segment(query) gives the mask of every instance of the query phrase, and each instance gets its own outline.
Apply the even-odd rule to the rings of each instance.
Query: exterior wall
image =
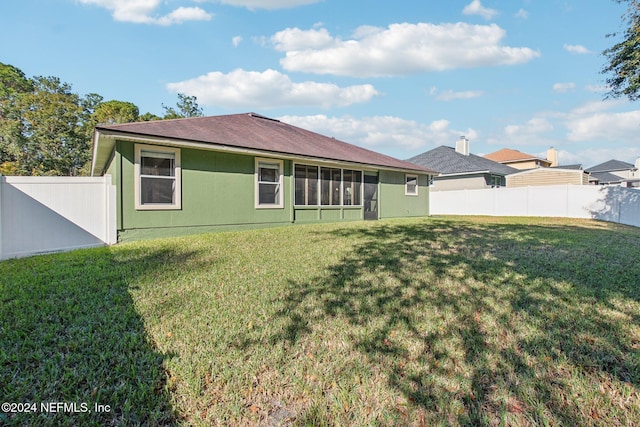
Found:
[[[467,175],[456,177],[435,177],[433,185],[431,188],[432,191],[446,191],[468,189],[481,189],[490,187],[487,183],[487,177],[483,174],[478,175]]]
[[[100,177],[0,177],[0,259],[33,255],[40,253],[69,250],[116,243],[115,203],[116,189],[111,183],[111,175]]]
[[[379,219],[404,217],[429,216],[429,175],[418,175],[418,195],[405,195],[405,173],[384,170],[379,172]]]
[[[530,171],[508,175],[506,178],[507,187],[541,186],[552,185],[570,184],[579,185],[588,185],[588,175],[580,170],[566,170],[546,168],[538,168]]]
[[[181,209],[171,210],[136,210],[134,190],[135,182],[135,144],[127,141],[117,141],[115,154],[108,170],[117,176],[118,197],[117,204],[117,223],[120,240],[188,234],[187,228],[195,232],[203,232],[228,229],[251,228],[309,222],[360,220],[364,218],[363,206],[293,206],[293,161],[285,159],[282,195],[284,199],[283,208],[267,209],[255,208],[255,156],[184,148],[180,148],[181,172]],[[405,196],[405,172],[380,171],[379,176],[379,218],[427,216],[429,212],[429,176],[420,174],[418,196]]]
[[[363,219],[364,212],[362,206],[342,206],[338,207],[324,206],[319,207],[315,206],[304,207],[296,206],[294,209],[294,222],[299,223],[304,223],[328,221],[353,220],[359,220]]]
[[[284,178],[282,193],[285,208],[255,209],[255,157],[251,156],[185,148],[181,150],[182,207],[178,210],[135,210],[134,179],[134,143],[118,141],[116,149],[120,155],[113,158],[121,164],[114,167],[120,170],[119,183],[120,204],[118,227],[121,232],[137,229],[243,225],[285,224],[293,221],[291,209],[291,178],[291,161],[284,161]]]

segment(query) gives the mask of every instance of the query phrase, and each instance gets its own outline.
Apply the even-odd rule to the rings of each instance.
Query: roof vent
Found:
[[[249,113],[249,116],[261,119],[277,122],[280,122],[280,120],[275,119],[264,116],[259,114],[253,113]]]
[[[459,140],[456,143],[455,150],[456,152],[464,155],[467,156],[469,155],[469,141],[465,136],[461,136]]]

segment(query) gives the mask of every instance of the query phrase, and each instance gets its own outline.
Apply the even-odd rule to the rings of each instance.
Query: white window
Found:
[[[158,210],[181,209],[181,183],[180,150],[176,148],[141,145],[135,145],[135,152],[135,207],[139,210]]]
[[[256,208],[284,208],[282,187],[283,183],[283,162],[278,160],[256,158],[256,166],[255,170],[256,184],[255,204]]]
[[[418,176],[416,175],[410,175],[408,174],[404,177],[406,178],[405,189],[405,195],[409,195],[416,196],[418,195]]]

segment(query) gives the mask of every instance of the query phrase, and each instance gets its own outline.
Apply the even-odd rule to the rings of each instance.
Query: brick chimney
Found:
[[[558,151],[554,147],[550,147],[547,152],[547,160],[551,162],[551,167],[557,167],[558,165]]]
[[[469,155],[469,141],[465,136],[461,136],[459,140],[456,143],[455,150],[456,152],[464,155],[467,156]]]

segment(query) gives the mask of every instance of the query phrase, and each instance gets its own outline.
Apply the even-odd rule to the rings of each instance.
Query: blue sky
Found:
[[[143,112],[162,114],[161,104],[175,105],[178,92],[196,96],[206,115],[256,112],[399,158],[408,158],[440,145],[453,146],[460,135],[468,136],[474,154],[485,154],[507,147],[543,157],[551,145],[559,149],[561,164],[581,163],[586,167],[614,158],[632,163],[640,156],[640,104],[619,100],[604,100],[603,50],[615,42],[605,35],[623,29],[620,17],[625,7],[611,0],[463,0],[459,1],[255,0],[1,0],[0,11],[0,61],[21,68],[27,76],[54,75],[71,84],[80,95],[95,92],[106,98],[132,102]]]

